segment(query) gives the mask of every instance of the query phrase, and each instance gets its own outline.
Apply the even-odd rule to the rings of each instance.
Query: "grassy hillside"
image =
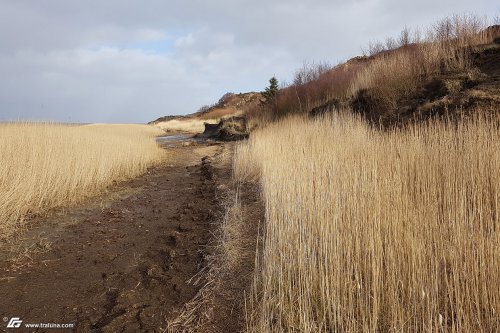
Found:
[[[259,107],[261,98],[261,93],[255,93],[254,92],[238,94],[228,93],[221,97],[218,102],[210,106],[202,106],[199,111],[185,116],[166,116],[157,119],[149,123],[168,132],[179,132],[199,134],[205,130],[204,123],[215,124],[223,119],[245,115],[249,109]]]
[[[268,104],[268,108],[254,108],[249,114],[264,124],[269,120],[278,119],[290,114],[307,114],[316,115],[344,108],[349,108],[372,121],[383,124],[392,124],[416,118],[425,119],[435,114],[454,113],[458,109],[467,110],[479,106],[498,105],[500,89],[499,79],[500,41],[500,26],[487,27],[483,20],[473,16],[455,16],[438,22],[425,32],[404,29],[398,39],[390,38],[384,43],[371,43],[367,55],[355,58],[331,68],[323,64],[306,66],[298,71],[292,84],[281,90],[275,100]]]
[[[226,94],[216,104],[201,107],[199,111],[186,116],[164,116],[150,123],[167,131],[176,132],[201,133],[204,128],[204,122],[215,124],[221,119],[237,116],[247,117],[250,130],[291,114],[307,114],[313,117],[347,108],[380,125],[389,126],[417,119],[423,120],[436,115],[452,115],[462,114],[477,107],[485,109],[496,108],[500,101],[500,25],[488,26],[485,20],[472,15],[465,15],[442,19],[425,31],[405,29],[396,38],[390,37],[384,42],[371,42],[364,54],[332,67],[324,63],[306,64],[296,72],[292,83],[281,89],[273,100],[266,101],[262,93]]]

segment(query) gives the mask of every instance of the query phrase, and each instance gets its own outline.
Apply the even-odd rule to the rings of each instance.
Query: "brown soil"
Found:
[[[230,146],[197,144],[193,146],[181,146],[170,148],[170,159],[162,165],[152,169],[144,176],[118,185],[108,193],[81,206],[62,211],[44,219],[39,219],[21,240],[0,249],[0,318],[20,317],[26,323],[75,323],[74,332],[163,332],[168,321],[177,316],[184,304],[196,295],[200,287],[193,284],[191,279],[202,270],[213,243],[213,233],[222,210],[218,197],[218,187],[229,180],[230,175],[228,159],[223,157]],[[4,329],[7,324],[0,322],[0,328]]]
[[[217,247],[213,254],[207,258],[210,262],[206,275],[200,281],[204,285],[193,300],[184,306],[183,310],[169,328],[168,333],[212,333],[229,332],[233,333],[244,331],[246,318],[252,315],[250,306],[250,299],[254,290],[251,289],[254,278],[256,249],[262,251],[262,228],[265,220],[263,203],[260,196],[259,186],[254,183],[233,183],[226,192],[228,197],[223,200],[227,203],[223,226],[219,231]]]

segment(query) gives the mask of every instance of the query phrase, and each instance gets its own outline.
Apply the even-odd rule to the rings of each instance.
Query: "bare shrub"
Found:
[[[405,27],[401,32],[398,41],[400,47],[401,47],[409,45],[411,43],[411,39],[410,34],[411,36],[410,29],[407,27]]]
[[[293,83],[295,85],[301,85],[306,84],[315,80],[318,80],[323,74],[327,72],[332,68],[329,64],[325,62],[321,62],[317,63],[304,61],[302,67],[295,72]]]
[[[235,96],[235,94],[231,92],[227,92],[220,98],[217,104],[217,106],[222,107],[231,99]]]

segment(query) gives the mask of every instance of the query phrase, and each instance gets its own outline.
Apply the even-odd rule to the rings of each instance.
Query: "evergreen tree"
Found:
[[[266,99],[266,102],[269,102],[273,100],[276,96],[279,90],[278,82],[277,78],[273,76],[269,81],[269,86],[264,89],[266,90],[262,92],[263,97],[267,98]]]

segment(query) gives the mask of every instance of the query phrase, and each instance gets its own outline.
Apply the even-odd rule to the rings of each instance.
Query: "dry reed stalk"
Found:
[[[151,126],[141,125],[110,125],[100,124],[76,126],[42,123],[0,123],[0,240],[5,239],[14,234],[23,225],[27,216],[43,213],[52,208],[74,204],[87,197],[97,194],[114,182],[136,176],[144,172],[146,168],[160,161],[165,153],[155,142],[154,137],[163,132]]]
[[[235,177],[243,179],[260,179],[266,207],[264,247],[255,280],[258,285],[252,303],[249,332],[474,332],[492,332],[500,330],[500,239],[498,210],[500,202],[500,140],[498,116],[479,116],[457,123],[433,121],[387,132],[380,132],[370,127],[362,120],[349,115],[340,115],[330,119],[308,121],[298,118],[285,120],[253,133],[249,141],[238,147],[234,163]]]
[[[205,128],[204,124],[207,123],[214,124],[219,122],[219,119],[206,119],[204,120],[200,119],[195,118],[191,119],[175,119],[157,123],[155,126],[167,132],[181,132],[197,134],[199,133],[203,133]]]

